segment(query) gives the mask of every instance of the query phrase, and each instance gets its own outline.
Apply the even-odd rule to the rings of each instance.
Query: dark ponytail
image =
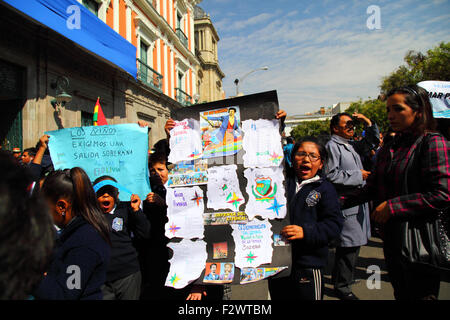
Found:
[[[106,242],[111,244],[109,236],[110,231],[109,226],[98,204],[94,190],[90,181],[87,175],[83,169],[78,167],[71,168],[73,169],[58,170],[49,174],[45,180],[42,190],[48,198],[55,202],[60,198],[64,198],[71,203],[73,216],[81,216],[95,228]]]

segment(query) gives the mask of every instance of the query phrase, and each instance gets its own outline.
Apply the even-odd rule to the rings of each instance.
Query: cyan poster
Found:
[[[119,197],[120,201],[130,201],[131,192],[138,195],[142,202],[151,191],[149,183],[148,160],[148,129],[140,127],[136,124],[119,124],[114,125],[79,127],[70,128],[46,132],[49,136],[49,149],[55,170],[70,168],[78,166],[85,170],[92,182],[100,176],[108,175],[115,178],[120,186]]]

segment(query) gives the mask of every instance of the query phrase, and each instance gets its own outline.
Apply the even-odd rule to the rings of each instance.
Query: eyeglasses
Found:
[[[312,163],[319,160],[320,158],[321,157],[313,153],[309,154],[305,152],[298,152],[294,155],[300,159],[304,159],[307,155]]]

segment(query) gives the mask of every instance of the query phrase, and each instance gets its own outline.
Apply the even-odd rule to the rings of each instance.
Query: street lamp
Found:
[[[245,78],[252,73],[261,70],[268,70],[268,67],[266,66],[252,70],[243,76],[239,79],[235,79],[234,84],[235,82],[236,88],[236,96],[240,95],[239,94],[239,82],[241,82],[242,83]]]

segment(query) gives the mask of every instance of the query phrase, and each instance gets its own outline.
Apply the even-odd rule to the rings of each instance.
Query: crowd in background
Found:
[[[353,277],[361,246],[365,246],[374,231],[382,238],[387,268],[396,299],[437,299],[439,294],[440,272],[429,266],[421,266],[404,258],[402,247],[402,229],[405,221],[433,221],[439,218],[448,224],[448,209],[450,202],[450,157],[448,140],[438,131],[426,90],[416,86],[396,88],[387,94],[387,117],[391,127],[388,132],[380,133],[376,123],[362,114],[337,113],[330,121],[330,140],[326,144],[314,137],[302,137],[298,142],[289,137],[285,146],[286,185],[289,215],[289,223],[281,232],[292,245],[292,270],[290,276],[269,281],[271,299],[323,300],[323,270],[327,264],[329,248],[336,247],[332,278],[335,292],[341,300],[358,300],[352,290]],[[179,290],[165,286],[170,256],[164,226],[168,220],[165,200],[168,177],[169,135],[175,123],[170,118],[165,126],[167,137],[154,145],[149,160],[151,192],[143,200],[133,194],[128,201],[119,201],[120,182],[111,176],[103,176],[91,182],[84,169],[78,167],[54,171],[48,148],[49,136],[42,136],[34,149],[0,151],[0,299],[198,300],[202,299],[219,300],[229,298],[227,286],[204,286],[193,284]],[[364,123],[364,137],[355,137],[355,122]],[[283,110],[275,116],[283,121],[286,115]]]

